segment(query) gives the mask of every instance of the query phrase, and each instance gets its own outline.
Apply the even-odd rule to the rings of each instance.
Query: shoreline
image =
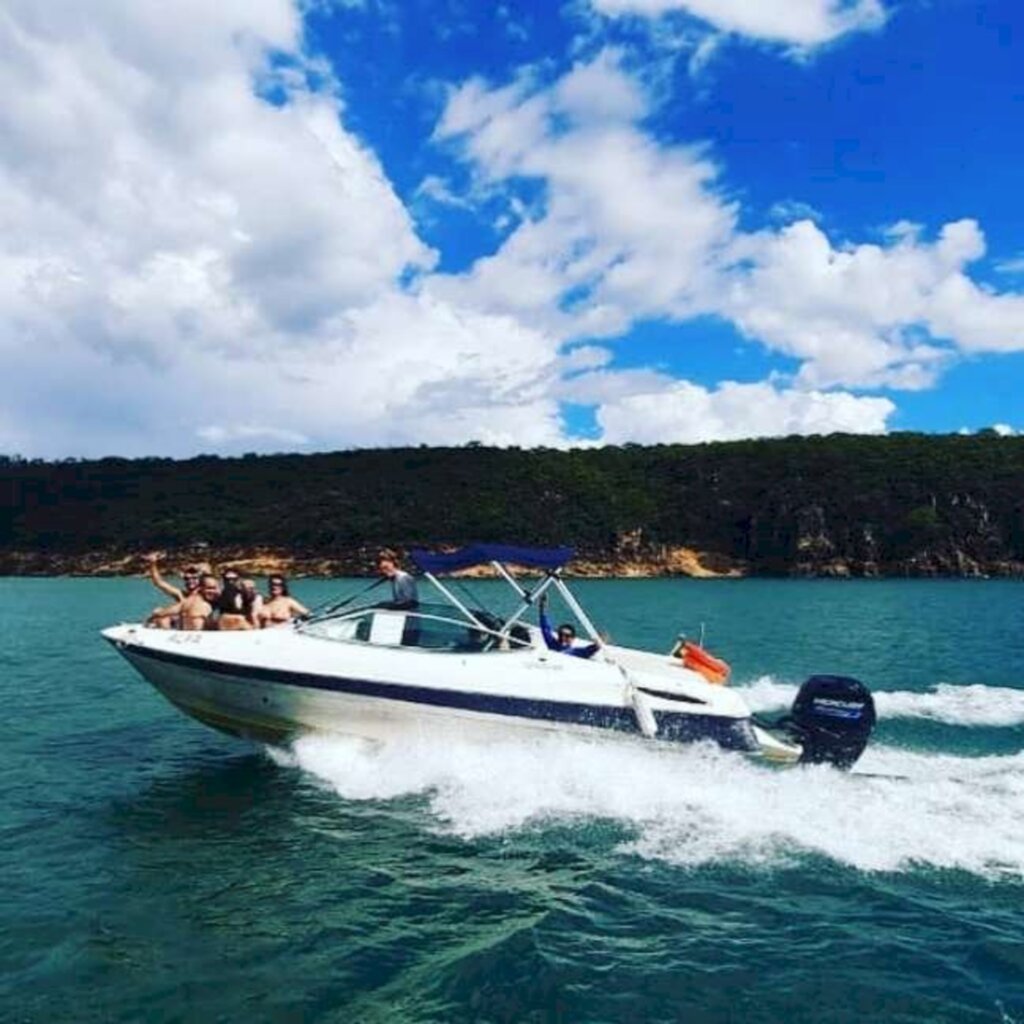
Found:
[[[680,546],[662,545],[643,550],[581,553],[566,565],[564,576],[580,579],[633,579],[680,578],[700,579],[787,578],[822,579],[1024,579],[1024,563],[998,561],[987,565],[964,559],[937,559],[893,566],[837,560],[815,563],[801,561],[777,571],[768,571],[717,553],[703,552]],[[376,558],[379,545],[366,545],[332,553],[291,551],[268,546],[216,548],[206,544],[160,551],[162,571],[173,576],[185,563],[201,563],[218,570],[228,565],[247,575],[262,577],[278,572],[290,578],[371,578],[377,575]],[[91,578],[144,576],[148,571],[147,552],[97,550],[75,553],[28,551],[0,551],[0,577]],[[495,576],[490,567],[482,566],[456,574],[467,578]]]
[[[279,573],[290,578],[376,577],[378,544],[327,555],[309,552],[299,553],[268,547],[240,548],[236,547],[216,548],[205,546],[160,551],[161,571],[173,575],[185,563],[197,563],[217,570],[229,565],[245,575],[262,576]],[[669,576],[696,578],[740,578],[749,575],[745,567],[683,548],[672,549],[651,554],[615,555],[579,555],[566,566],[565,575],[574,578],[653,578]],[[98,551],[75,553],[0,551],[0,576],[23,577],[127,577],[145,575],[148,571],[147,553]],[[465,578],[497,576],[489,566],[479,566],[454,574]]]

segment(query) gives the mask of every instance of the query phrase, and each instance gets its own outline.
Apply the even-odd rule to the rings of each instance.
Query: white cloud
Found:
[[[463,195],[455,193],[450,186],[442,177],[432,174],[425,177],[417,188],[416,195],[441,205],[465,209],[473,209],[474,204]]]
[[[282,443],[290,447],[309,445],[309,438],[299,433],[270,426],[263,426],[256,424],[240,424],[228,427],[216,424],[211,424],[198,429],[195,434],[201,439],[217,446],[239,442],[266,441]]]
[[[507,319],[404,293],[400,281],[407,269],[429,270],[436,255],[423,244],[374,155],[341,126],[342,103],[323,66],[302,54],[301,22],[288,0],[113,4],[37,4],[15,0],[0,18],[0,86],[8,100],[0,109],[0,312],[7,326],[0,342],[6,372],[24,386],[6,389],[0,414],[3,448],[32,454],[189,453],[200,443],[230,448],[464,440],[469,436],[497,442],[556,443],[560,438],[557,403],[548,393],[559,368],[558,342]],[[280,98],[272,103],[254,92],[254,85]]]
[[[796,434],[825,434],[833,432],[883,433],[896,406],[886,398],[860,397],[840,392],[828,393],[780,389],[767,382],[748,384],[725,382],[711,390],[685,381],[660,380],[649,374],[645,380],[637,381],[636,389],[600,404],[596,416],[608,444],[632,441],[641,443],[672,442],[689,443]]]
[[[479,441],[528,445],[564,443],[560,401],[593,402],[608,440],[702,439],[813,431],[884,429],[891,402],[820,390],[830,386],[921,387],[932,381],[954,352],[1024,349],[1022,297],[983,289],[965,271],[984,251],[984,237],[971,220],[951,224],[931,243],[920,228],[899,225],[881,245],[837,246],[811,222],[745,235],[707,149],[662,144],[641,129],[650,98],[611,49],[546,85],[535,68],[500,89],[475,79],[454,90],[435,134],[469,160],[472,194],[461,197],[440,177],[426,177],[419,197],[454,206],[513,191],[519,178],[541,183],[544,195],[496,250],[459,275],[441,274],[376,157],[347,129],[338,82],[303,49],[301,20],[289,0],[119,4],[10,1],[0,22],[0,317],[0,356],[13,386],[0,398],[0,448],[30,454],[189,453],[200,443],[228,449]],[[565,343],[617,335],[645,316],[682,321],[696,313],[727,316],[751,337],[801,362],[795,389],[772,383],[704,388],[650,371],[615,371],[606,348]]]
[[[810,391],[833,387],[915,389],[929,388],[960,352],[1024,350],[1024,295],[991,292],[968,277],[968,268],[985,254],[985,239],[977,223],[967,219],[945,225],[933,241],[925,240],[923,227],[901,220],[883,232],[883,242],[837,245],[810,219],[793,220],[776,229],[746,234],[738,228],[736,206],[723,195],[707,152],[691,147],[660,145],[636,126],[647,112],[643,94],[611,50],[589,63],[577,65],[565,78],[545,87],[526,74],[507,87],[491,89],[476,79],[453,93],[436,135],[459,143],[476,172],[496,185],[522,175],[541,181],[547,190],[544,212],[518,226],[499,249],[456,278],[432,277],[425,287],[460,304],[506,313],[564,339],[617,335],[644,318],[683,320],[701,313],[726,317],[751,338],[800,363],[794,383]],[[806,217],[807,210],[792,199],[776,207],[773,214]],[[587,96],[587,103],[570,104],[566,97]]]
[[[998,262],[994,268],[1000,273],[1008,275],[1024,275],[1024,254],[1016,257]]]
[[[809,386],[882,386],[917,388],[930,386],[955,353],[930,339],[943,339],[965,352],[1024,350],[1024,296],[991,294],[966,276],[966,266],[984,255],[984,237],[975,221],[966,220],[947,224],[933,243],[922,241],[917,230],[892,232],[890,245],[861,244],[836,249],[821,229],[809,221],[799,221],[779,231],[739,238],[734,256],[743,261],[727,273],[722,308],[746,334],[803,361],[799,379]]]
[[[735,33],[763,40],[805,48],[822,45],[850,32],[876,28],[885,22],[886,12],[880,0],[628,0],[627,0],[592,0],[596,9],[607,16],[636,15],[654,18],[671,12],[684,12],[709,24],[719,31]]]
[[[542,180],[547,187],[544,213],[521,224],[493,256],[480,259],[466,275],[431,279],[430,290],[459,302],[513,314],[562,337],[615,334],[643,314],[685,316],[697,309],[695,296],[705,287],[710,255],[730,240],[735,229],[735,206],[713,193],[715,168],[698,149],[659,146],[632,123],[648,111],[642,90],[619,66],[617,53],[605,51],[590,63],[581,64],[548,89],[524,77],[508,87],[491,90],[475,79],[454,92],[437,130],[437,138],[459,142],[479,173],[494,181],[519,176]]]

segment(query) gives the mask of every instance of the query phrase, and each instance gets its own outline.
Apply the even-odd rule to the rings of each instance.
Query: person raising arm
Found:
[[[177,628],[181,626],[182,606],[189,597],[196,594],[199,588],[200,576],[198,569],[193,566],[188,566],[182,571],[183,588],[179,589],[166,581],[161,574],[158,567],[159,555],[155,553],[148,556],[148,571],[149,577],[154,586],[173,600],[174,604],[157,608],[152,611],[146,620],[147,626],[165,629]]]
[[[560,624],[554,632],[546,615],[546,596],[541,596],[538,605],[538,621],[546,646],[551,650],[586,659],[592,657],[599,649],[601,645],[597,642],[581,646],[576,646],[576,635],[575,628],[569,623]]]

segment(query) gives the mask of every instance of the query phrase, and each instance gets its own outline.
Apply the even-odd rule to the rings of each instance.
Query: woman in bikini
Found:
[[[264,601],[259,614],[259,620],[262,627],[274,626],[289,622],[297,616],[303,616],[309,614],[308,609],[290,595],[285,577],[276,575],[269,578],[268,583],[269,595]]]
[[[245,596],[242,589],[237,571],[229,568],[222,572],[222,585],[216,607],[217,614],[216,627],[221,630],[249,630],[254,628],[247,613]]]

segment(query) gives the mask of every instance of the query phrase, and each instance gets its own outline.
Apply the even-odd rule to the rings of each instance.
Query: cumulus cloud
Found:
[[[930,382],[954,350],[991,351],[1020,348],[1021,297],[986,290],[965,272],[985,247],[974,222],[950,224],[934,242],[905,225],[879,245],[838,246],[809,221],[746,235],[708,149],[664,144],[643,130],[652,101],[615,50],[606,50],[552,82],[530,68],[504,86],[473,79],[453,90],[434,137],[467,161],[474,195],[462,196],[439,176],[425,178],[418,200],[469,209],[476,195],[514,194],[517,181],[540,183],[543,195],[497,248],[461,274],[442,274],[376,156],[347,127],[341,84],[304,46],[301,17],[291,0],[243,0],[80,4],[10,0],[0,22],[0,256],[0,356],[11,381],[0,406],[0,447],[33,455],[183,453],[197,450],[481,441],[499,444],[565,444],[560,402],[590,402],[607,440],[659,440],[883,429],[893,403],[825,387],[916,387]],[[795,387],[773,382],[706,389],[650,371],[620,371],[600,343],[647,317],[681,321],[696,314],[727,316],[753,339],[800,361]]]
[[[706,284],[710,255],[731,239],[736,227],[736,207],[714,192],[716,168],[698,148],[661,146],[635,126],[648,110],[648,101],[636,81],[622,69],[615,51],[605,51],[592,61],[581,63],[557,82],[542,88],[526,76],[508,86],[492,89],[478,79],[466,83],[452,94],[435,135],[459,145],[480,174],[492,180],[525,177],[545,182],[546,206],[541,214],[520,224],[493,256],[479,260],[468,273],[455,278],[431,280],[431,289],[458,301],[513,314],[562,337],[611,335],[626,329],[637,316],[669,314],[682,317],[699,309],[695,297]]]
[[[35,454],[186,453],[199,446],[228,448],[466,440],[554,444],[560,437],[557,402],[547,386],[559,367],[558,342],[511,320],[409,293],[402,283],[410,274],[428,272],[437,257],[421,240],[375,156],[345,127],[339,88],[326,68],[303,52],[301,18],[289,0],[115,4],[32,3],[13,0],[0,20],[0,84],[8,100],[0,109],[0,223],[0,311],[7,325],[0,347],[9,378],[32,386],[6,391],[0,423],[3,448]]]
[[[965,220],[945,225],[933,243],[923,240],[915,228],[890,233],[890,245],[864,244],[836,247],[812,221],[798,221],[780,230],[738,239],[735,255],[742,263],[727,272],[721,309],[750,336],[803,361],[799,379],[809,386],[886,386],[911,389],[930,386],[954,355],[953,346],[962,352],[1024,350],[1024,296],[994,294],[978,286],[967,276],[966,267],[985,253],[984,236],[975,221]]]
[[[686,13],[723,32],[735,33],[757,39],[804,48],[819,46],[851,32],[875,28],[884,23],[886,12],[879,0],[733,0],[591,0],[598,12],[611,16],[632,15],[657,17],[674,12]]]
[[[971,279],[967,269],[985,254],[985,239],[977,222],[967,219],[945,225],[934,240],[927,240],[921,227],[902,220],[886,231],[882,242],[835,244],[793,198],[774,207],[771,219],[785,223],[756,233],[740,230],[736,207],[718,183],[718,170],[704,149],[658,144],[638,126],[649,111],[643,93],[612,50],[579,65],[558,82],[543,85],[526,76],[501,89],[473,80],[454,92],[436,134],[457,143],[478,172],[498,182],[525,175],[544,182],[547,208],[513,232],[502,246],[455,279],[432,279],[430,287],[461,302],[510,313],[563,338],[612,336],[644,318],[683,320],[702,313],[725,317],[752,339],[800,363],[794,382],[797,389],[920,389],[929,387],[960,352],[1024,350],[1024,296],[988,290]],[[569,104],[567,98],[586,94],[587,104]],[[877,407],[869,406],[868,419],[877,423]]]
[[[796,434],[825,434],[833,432],[883,433],[896,406],[887,398],[856,396],[840,392],[827,393],[779,388],[768,382],[749,384],[724,382],[712,390],[684,381],[651,378],[636,387],[601,404],[596,415],[607,443],[637,442],[652,443],[669,441],[688,443]]]

